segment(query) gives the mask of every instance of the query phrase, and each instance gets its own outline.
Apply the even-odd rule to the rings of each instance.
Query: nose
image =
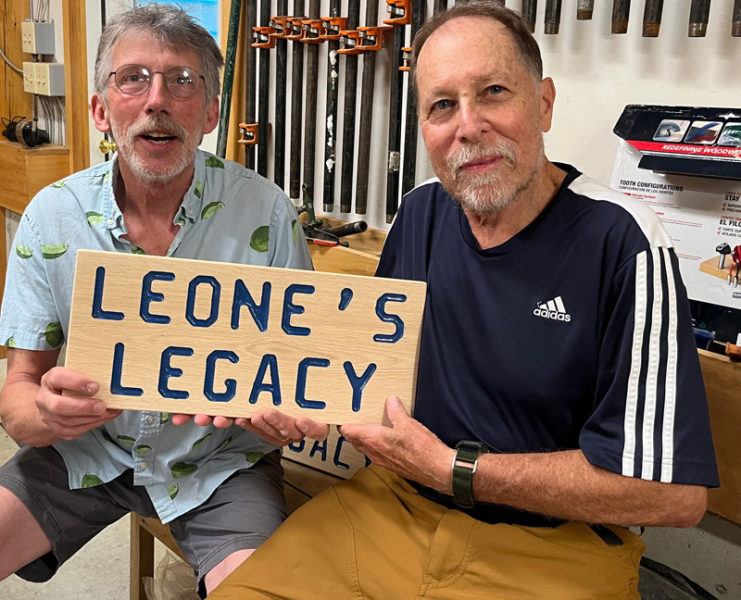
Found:
[[[148,113],[157,112],[167,112],[167,107],[169,99],[169,93],[166,86],[164,74],[156,72],[151,74],[150,86],[146,93],[147,99],[146,109]]]
[[[458,125],[457,130],[458,141],[477,142],[483,134],[489,131],[490,127],[481,107],[474,101],[464,100],[460,102],[457,114]]]

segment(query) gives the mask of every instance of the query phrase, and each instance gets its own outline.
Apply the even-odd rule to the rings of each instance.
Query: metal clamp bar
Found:
[[[254,48],[270,49],[275,47],[275,38],[271,36],[275,33],[275,28],[267,26],[269,27],[253,27],[253,42],[250,46]]]
[[[236,141],[240,144],[252,146],[257,145],[259,137],[258,134],[258,123],[253,123],[249,124],[245,123],[239,123],[240,133],[242,137]]]

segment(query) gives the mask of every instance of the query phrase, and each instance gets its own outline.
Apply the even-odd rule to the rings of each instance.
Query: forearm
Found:
[[[474,494],[478,501],[503,504],[564,519],[611,524],[690,527],[701,518],[706,506],[706,491],[705,487],[662,483],[623,476],[590,464],[580,450],[546,453],[481,455],[474,479]]]

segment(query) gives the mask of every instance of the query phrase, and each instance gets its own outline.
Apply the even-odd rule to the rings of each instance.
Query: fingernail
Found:
[[[102,403],[102,402],[98,402],[93,405],[93,412],[97,414],[101,414],[105,412],[106,408],[105,404]]]
[[[98,387],[96,383],[90,383],[85,386],[85,391],[89,394],[94,394],[98,391]]]

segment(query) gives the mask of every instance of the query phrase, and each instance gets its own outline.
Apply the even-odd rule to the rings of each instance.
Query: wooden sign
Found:
[[[416,385],[416,367],[426,285],[420,282],[181,259],[82,250],[78,252],[65,366],[94,378],[101,386],[98,396],[113,408],[247,417],[270,408],[328,423],[382,423],[386,397],[397,394],[411,413]]]

